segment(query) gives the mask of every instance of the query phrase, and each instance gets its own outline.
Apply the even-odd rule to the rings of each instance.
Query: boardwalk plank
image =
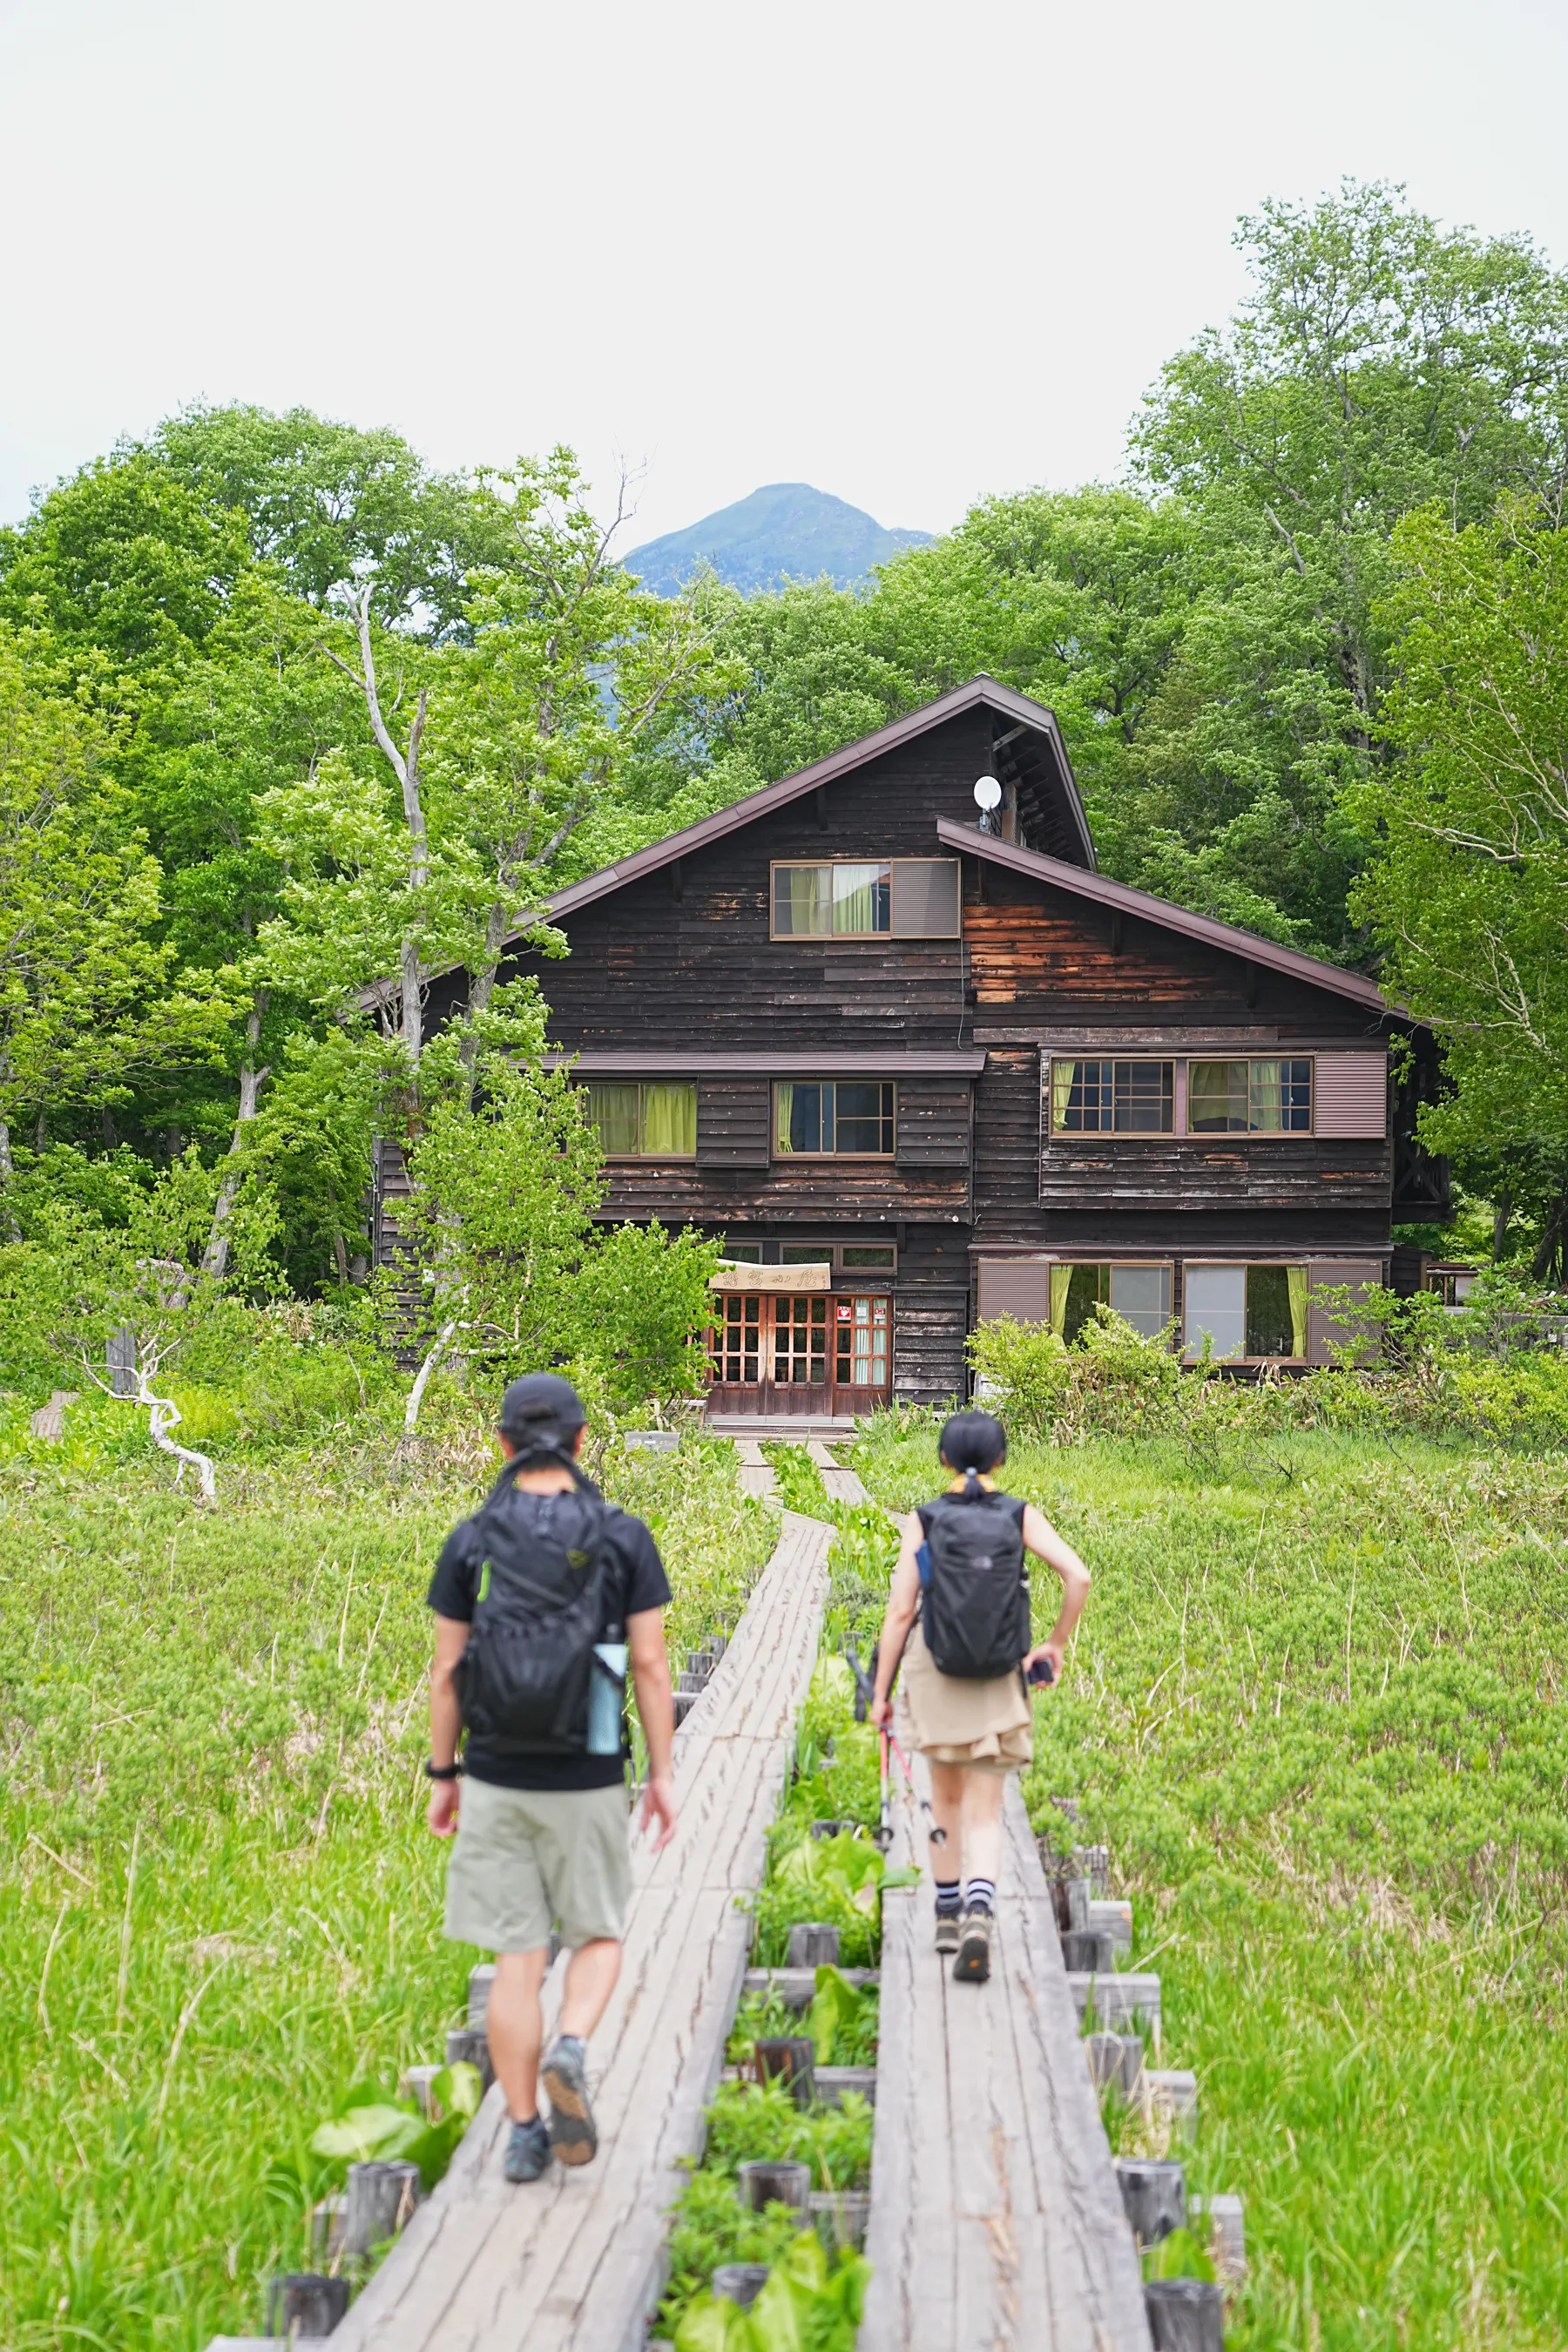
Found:
[[[868,2254],[875,2267],[859,2337],[860,2352],[1150,2352],[1139,2272],[1086,2064],[1037,1853],[1016,1785],[1008,1790],[1003,1872],[989,1985],[957,1985],[931,1950],[931,1883],[884,1903],[878,2098]]]
[[[682,1816],[679,1836],[661,1856],[638,1847],[622,1978],[590,2053],[602,2147],[594,2165],[510,2189],[500,2172],[508,2121],[499,2088],[489,2095],[443,2183],[418,2213],[334,2336],[341,2352],[623,2352],[641,2343],[647,2308],[661,2280],[667,2213],[681,2185],[680,2160],[698,2155],[748,1956],[749,1923],[735,1900],[761,1882],[768,1832],[787,1772],[793,1729],[816,1654],[830,1529],[786,1514],[782,1539],[708,1688],[676,1738],[676,1775]],[[564,1959],[551,1972],[546,2013],[557,2008]]]

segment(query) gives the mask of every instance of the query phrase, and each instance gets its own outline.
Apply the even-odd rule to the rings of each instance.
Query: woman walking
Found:
[[[1090,1581],[1085,1564],[1034,1506],[1001,1492],[993,1475],[1005,1459],[1006,1437],[999,1421],[982,1411],[952,1415],[940,1433],[940,1460],[953,1475],[947,1492],[907,1518],[879,1650],[871,1720],[880,1727],[891,1722],[890,1688],[901,1658],[911,1740],[928,1760],[935,1822],[946,1836],[931,1854],[936,1886],[936,1950],[954,1954],[954,1979],[983,1983],[989,1975],[991,1932],[1001,1854],[1001,1818],[1007,1776],[1033,1760],[1030,1684],[1059,1679],[1065,1646],[1080,1617]],[[1062,1606],[1047,1640],[1032,1645],[1028,1553],[1044,1560],[1062,1580]]]

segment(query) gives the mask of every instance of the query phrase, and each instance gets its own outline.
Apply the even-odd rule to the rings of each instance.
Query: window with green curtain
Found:
[[[1287,1358],[1293,1353],[1295,1306],[1289,1289],[1286,1266],[1253,1264],[1246,1268],[1245,1297],[1246,1321],[1246,1355],[1258,1358]]]
[[[642,1088],[642,1113],[641,1152],[646,1156],[696,1157],[697,1088],[694,1083],[645,1083]]]
[[[774,1147],[779,1154],[789,1154],[794,1152],[793,1127],[795,1087],[794,1082],[779,1082],[774,1088],[775,1122]]]
[[[853,864],[839,862],[832,866],[833,932],[839,935],[871,935],[890,930],[890,868],[885,864]]]
[[[1248,1062],[1247,1061],[1193,1061],[1189,1066],[1187,1125],[1190,1132],[1245,1132],[1248,1123]]]
[[[1068,1265],[1055,1264],[1050,1267],[1049,1281],[1050,1314],[1051,1329],[1058,1338],[1064,1336],[1069,1292],[1074,1269]],[[1057,1068],[1070,1070],[1073,1066],[1058,1064]]]
[[[1053,1131],[1060,1132],[1066,1129],[1080,1065],[1073,1060],[1056,1059],[1051,1066],[1052,1114],[1051,1121]]]
[[[773,868],[773,930],[781,936],[828,936],[832,928],[832,868],[828,866],[779,866]]]
[[[1305,1265],[1293,1265],[1287,1268],[1288,1291],[1293,1356],[1303,1360],[1309,1352],[1309,1293],[1308,1272]]]
[[[1256,1060],[1249,1064],[1248,1130],[1261,1132],[1279,1132],[1282,1126],[1281,1083],[1281,1064],[1277,1060]]]
[[[598,1130],[602,1149],[608,1157],[635,1156],[638,1149],[638,1086],[635,1083],[589,1083],[586,1087],[588,1117]]]

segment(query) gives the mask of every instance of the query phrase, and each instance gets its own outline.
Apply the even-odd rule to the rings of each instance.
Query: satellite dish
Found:
[[[1002,798],[1002,787],[995,778],[988,775],[976,780],[973,789],[973,797],[980,809],[984,812],[993,811],[1000,804]]]

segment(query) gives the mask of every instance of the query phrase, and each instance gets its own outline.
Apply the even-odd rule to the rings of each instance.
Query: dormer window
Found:
[[[773,938],[958,937],[960,929],[959,863],[954,859],[895,859],[885,861],[778,862],[772,867],[772,930]]]

